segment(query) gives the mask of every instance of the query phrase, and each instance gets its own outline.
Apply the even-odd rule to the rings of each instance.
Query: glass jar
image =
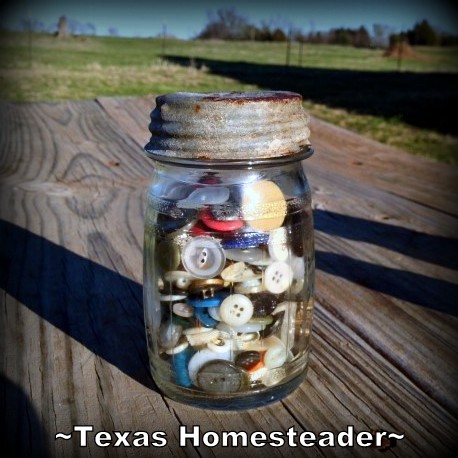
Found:
[[[158,97],[156,107],[151,114],[151,140],[144,149],[155,161],[155,169],[147,195],[144,249],[144,308],[150,367],[156,385],[170,398],[200,407],[220,409],[242,409],[258,407],[282,398],[295,389],[304,379],[309,359],[313,305],[314,275],[314,250],[311,194],[303,168],[303,160],[313,154],[308,139],[308,118],[303,110],[300,95],[287,92],[255,92],[251,93],[214,93],[210,94],[178,93]]]

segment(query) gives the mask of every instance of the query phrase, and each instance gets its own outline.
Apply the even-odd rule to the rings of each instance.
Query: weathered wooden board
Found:
[[[152,99],[100,99],[96,101],[4,105],[0,111],[1,135],[0,145],[1,281],[0,349],[8,427],[9,444],[19,444],[17,451],[47,452],[56,457],[87,454],[74,441],[54,440],[55,432],[69,432],[74,424],[94,425],[95,430],[166,432],[168,444],[162,449],[96,448],[92,443],[86,452],[92,456],[234,456],[234,448],[178,446],[179,425],[201,425],[201,431],[286,431],[293,426],[299,431],[345,430],[351,424],[358,430],[379,429],[406,434],[390,454],[401,456],[446,456],[455,447],[457,426],[456,355],[456,320],[451,295],[456,289],[456,263],[453,253],[456,222],[450,209],[424,200],[416,184],[397,176],[399,190],[386,189],[385,177],[394,171],[388,161],[383,161],[383,147],[379,145],[380,163],[366,167],[381,179],[376,183],[356,175],[342,162],[330,171],[326,163],[310,159],[307,163],[314,193],[317,236],[317,302],[314,329],[313,354],[307,381],[286,400],[266,408],[238,413],[205,411],[181,405],[158,394],[148,372],[143,329],[141,287],[144,193],[153,165],[141,153]],[[378,450],[286,447],[236,449],[237,456],[379,456]],[[322,154],[330,156],[340,145],[338,136]],[[448,188],[438,183],[438,197],[446,195]],[[425,170],[419,164],[416,177],[420,180]]]

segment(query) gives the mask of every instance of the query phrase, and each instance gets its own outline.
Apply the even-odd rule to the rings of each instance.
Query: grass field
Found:
[[[416,48],[414,56],[402,60],[400,73],[397,58],[382,57],[384,51],[325,45],[303,45],[302,53],[298,43],[292,44],[288,67],[286,67],[286,43],[192,41],[103,37],[74,37],[62,41],[48,35],[0,32],[0,98],[4,100],[25,101],[93,98],[97,96],[137,96],[178,91],[205,91],[275,89],[292,90],[303,94],[305,106],[311,114],[380,141],[413,153],[425,155],[449,163],[458,163],[458,130],[448,113],[458,105],[457,75],[458,71],[458,49]]]

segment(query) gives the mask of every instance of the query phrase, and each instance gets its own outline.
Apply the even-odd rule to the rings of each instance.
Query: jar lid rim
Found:
[[[238,159],[230,160],[223,159],[215,160],[202,160],[196,161],[195,159],[164,155],[162,154],[156,154],[152,151],[148,151],[145,146],[145,152],[148,157],[158,162],[167,164],[193,168],[212,168],[227,169],[245,167],[255,168],[260,167],[266,167],[282,165],[307,159],[313,155],[314,151],[313,147],[309,144],[305,148],[294,154],[290,155],[272,157],[248,159],[242,160]]]

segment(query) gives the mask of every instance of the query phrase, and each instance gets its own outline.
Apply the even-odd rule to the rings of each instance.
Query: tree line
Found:
[[[278,42],[295,41],[303,43],[317,43],[345,45],[359,47],[386,47],[397,41],[407,42],[411,45],[447,46],[458,45],[458,36],[439,32],[425,19],[417,23],[410,29],[401,33],[394,33],[391,27],[380,24],[373,24],[371,34],[364,25],[357,28],[334,28],[327,31],[311,31],[305,34],[300,28],[290,25],[282,25],[263,22],[258,26],[252,23],[233,8],[224,8],[211,13],[207,23],[202,30],[195,38],[200,39],[243,40],[260,41],[273,41]]]

